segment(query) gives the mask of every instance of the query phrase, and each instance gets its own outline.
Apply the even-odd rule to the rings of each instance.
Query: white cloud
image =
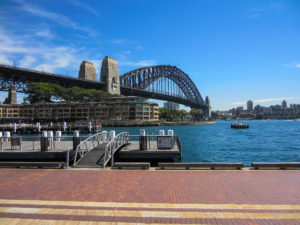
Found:
[[[137,45],[137,49],[142,50],[143,50],[143,46],[141,45]]]
[[[115,44],[122,44],[126,41],[119,39],[112,39],[111,42]]]
[[[300,65],[299,61],[297,62],[295,62],[282,64],[283,67],[298,68],[300,68]]]
[[[50,38],[48,39],[54,38],[54,35],[49,31],[51,30],[45,29],[43,30],[37,31],[36,34],[37,36],[41,37]]]
[[[280,3],[276,3],[278,2],[270,4],[265,7],[261,8],[252,8],[249,10],[251,14],[250,15],[249,17],[252,19],[254,19],[262,17],[263,14],[268,11],[277,11],[282,10],[284,5]]]
[[[70,2],[74,5],[82,9],[84,9],[99,17],[99,15],[100,15],[98,11],[97,11],[89,5],[84,2],[77,0],[69,0],[69,2]]]
[[[45,63],[41,63],[35,67],[35,69],[47,72],[51,72],[51,73],[55,72],[56,69],[70,69],[69,67],[73,67],[72,69],[79,69],[80,62],[82,56],[73,48],[67,47],[63,46],[65,47],[58,47],[50,49],[45,49],[45,50],[41,56],[43,57]]]
[[[253,103],[257,104],[258,103],[267,103],[279,101],[288,100],[292,100],[299,99],[300,97],[281,97],[279,98],[269,98],[259,99],[253,100]],[[232,105],[245,105],[247,101],[241,101],[239,102],[233,102]]]
[[[131,61],[129,61],[117,60],[119,65],[124,66],[129,66],[140,67],[144,67],[154,65],[156,64],[156,61],[154,60],[143,60],[135,62]]]
[[[47,72],[55,72],[56,69],[67,69],[66,73],[70,74],[70,70],[78,70],[81,61],[86,57],[86,53],[81,50],[83,49],[66,46],[53,46],[46,42],[33,41],[36,34],[32,34],[32,36],[25,36],[23,35],[19,36],[15,34],[9,34],[0,27],[0,62],[4,64],[12,64],[12,61],[16,61],[16,65],[21,67],[41,70]]]
[[[32,14],[33,15],[48,19],[53,21],[63,26],[71,28],[89,33],[92,36],[96,36],[96,32],[93,30],[85,26],[81,26],[76,23],[69,18],[69,17],[43,9],[43,8],[36,5],[30,4],[29,3],[22,0],[18,0],[17,2],[21,4],[21,9]]]
[[[26,55],[28,56],[26,56],[20,61],[19,66],[25,68],[30,67],[35,61],[36,63],[36,58],[35,58],[32,56]]]
[[[4,55],[0,55],[0,64],[4,64],[8,65],[12,63],[12,61],[11,61]]]

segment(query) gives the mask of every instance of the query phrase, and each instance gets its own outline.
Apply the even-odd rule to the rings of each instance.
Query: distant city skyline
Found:
[[[299,90],[300,76],[300,2],[296,0],[240,1],[236,0],[222,1],[178,1],[142,1],[138,0],[126,1],[94,1],[72,0],[61,1],[13,0],[3,0],[0,4],[0,63],[50,72],[77,77],[81,61],[87,60],[95,64],[98,81],[100,74],[100,65],[103,57],[110,56],[116,59],[121,74],[140,67],[162,64],[175,65],[188,74],[198,88],[203,98],[210,96],[212,110],[228,110],[241,105],[245,107],[248,100],[252,100],[254,105],[266,106],[280,104],[284,98],[289,103],[300,104],[300,94]],[[8,94],[0,91],[0,101],[4,101]],[[24,97],[19,93],[18,102]],[[155,101],[162,106],[163,102]]]

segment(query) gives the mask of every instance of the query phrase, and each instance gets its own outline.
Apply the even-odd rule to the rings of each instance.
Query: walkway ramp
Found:
[[[75,167],[78,168],[103,168],[104,162],[105,149],[106,145],[107,144],[103,143],[96,147],[92,150],[87,153],[78,163]]]

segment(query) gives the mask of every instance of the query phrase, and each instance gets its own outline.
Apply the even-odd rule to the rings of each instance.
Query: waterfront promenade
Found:
[[[300,224],[300,180],[299,171],[253,171],[249,170],[233,171],[167,171],[155,170],[147,171],[119,170],[102,170],[80,169],[58,170],[0,169],[0,224],[115,224],[119,223],[130,224],[235,224]]]

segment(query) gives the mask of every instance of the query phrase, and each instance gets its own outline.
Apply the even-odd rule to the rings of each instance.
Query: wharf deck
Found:
[[[140,150],[139,142],[137,141],[130,141],[128,145],[124,146],[119,152],[118,150],[118,155],[119,159],[170,159],[175,159],[175,158],[180,156],[180,152],[177,145],[176,145],[171,149],[157,149],[157,142],[155,141],[149,141],[148,144],[148,149],[146,150]]]
[[[18,146],[13,148],[12,147],[10,142],[5,142],[1,143],[3,144],[2,151],[0,148],[0,153],[3,152],[27,152],[40,152],[41,150],[40,145],[40,141],[38,140],[36,141],[22,141],[22,150],[20,150],[20,148]],[[63,152],[65,151],[73,148],[73,142],[71,141],[56,141],[51,145],[50,145],[47,152]]]
[[[66,162],[68,157],[72,159],[74,155],[74,151],[67,151],[73,148],[73,141],[65,141],[57,142],[52,146],[49,147],[48,151],[41,152],[40,145],[40,141],[35,141],[33,149],[33,141],[22,141],[22,150],[18,147],[12,148],[10,142],[3,142],[3,150],[0,150],[0,162]],[[18,163],[15,164],[18,165]],[[54,147],[55,144],[55,149]]]
[[[261,171],[253,170],[225,171],[162,171],[156,170],[148,171],[77,169],[70,170],[14,169],[0,169],[0,224],[116,224],[120,223],[127,224],[221,224],[225,225],[234,224],[268,224],[277,225],[288,224],[293,225],[300,224],[300,199],[299,190],[300,184],[299,171]]]

